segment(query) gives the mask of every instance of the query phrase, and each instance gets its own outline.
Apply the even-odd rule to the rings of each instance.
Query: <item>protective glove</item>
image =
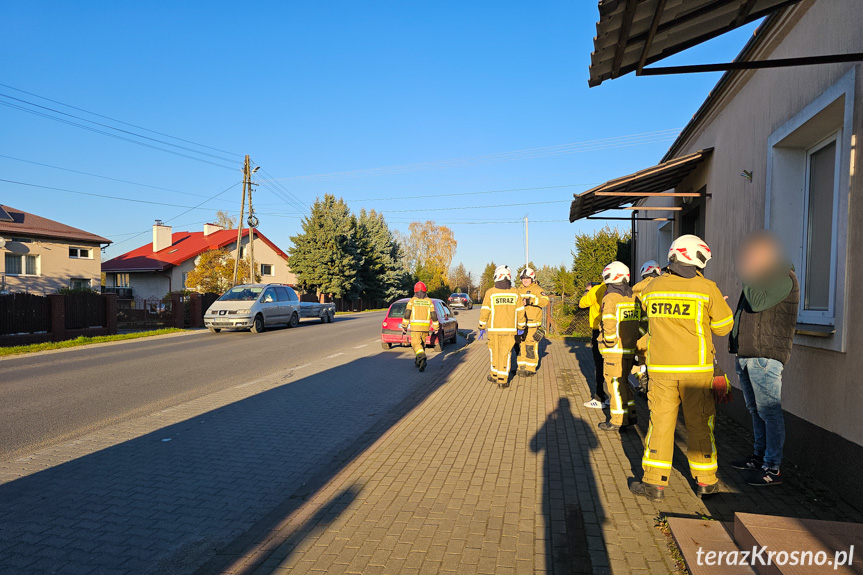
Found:
[[[732,394],[729,379],[722,369],[715,363],[713,381],[711,386],[716,403],[723,404],[732,402]]]
[[[486,332],[486,330],[484,329],[480,329],[479,331],[478,340],[483,340],[485,336]]]
[[[518,329],[517,332],[518,335],[521,336],[525,333],[525,330],[521,329]]]
[[[407,333],[408,329],[408,325],[405,324],[401,324],[402,333],[405,334]]]

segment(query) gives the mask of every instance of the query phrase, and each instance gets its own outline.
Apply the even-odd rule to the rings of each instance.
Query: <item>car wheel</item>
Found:
[[[212,333],[218,333],[222,330],[220,328],[208,327],[208,330]]]
[[[334,317],[334,312],[332,313],[327,313],[327,323],[333,323],[335,318]]]
[[[326,314],[320,318],[321,323],[328,323],[328,314]]]
[[[392,344],[390,343],[385,342],[381,342],[381,346],[383,350],[389,350],[392,348]]]
[[[297,314],[298,313],[293,313],[289,321],[288,326],[290,328],[294,328],[298,326],[299,324],[299,318]]]
[[[258,314],[255,318],[251,330],[254,333],[262,333],[266,329],[264,320],[262,315]]]

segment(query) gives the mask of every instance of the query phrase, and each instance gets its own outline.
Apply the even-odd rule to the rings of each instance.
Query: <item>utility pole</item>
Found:
[[[238,228],[236,246],[237,253],[236,254],[234,269],[232,286],[236,286],[238,283],[239,263],[241,251],[241,245],[245,205],[246,201],[246,186],[249,179],[249,156],[246,154],[243,169],[243,186],[241,206],[241,210],[238,222]]]
[[[525,244],[525,268],[529,267],[529,248],[528,225],[528,216],[527,213],[524,217],[524,222]]]

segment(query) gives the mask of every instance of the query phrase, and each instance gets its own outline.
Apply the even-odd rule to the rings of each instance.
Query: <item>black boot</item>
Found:
[[[629,489],[634,495],[646,497],[646,498],[651,500],[658,501],[664,499],[664,487],[647,483],[637,481],[630,484]]]
[[[427,364],[427,359],[424,353],[419,356],[418,367],[417,365],[419,372],[424,372],[425,369]]]
[[[419,367],[420,361],[420,356],[418,353],[415,357],[415,367]]]
[[[599,429],[609,432],[619,431],[622,427],[609,422],[602,422],[598,424]]]
[[[488,375],[487,376],[487,380],[492,383],[497,383],[497,379],[493,376],[490,374]]]
[[[719,493],[719,483],[717,482],[709,485],[698,483],[696,490],[697,496],[701,497],[714,494]]]

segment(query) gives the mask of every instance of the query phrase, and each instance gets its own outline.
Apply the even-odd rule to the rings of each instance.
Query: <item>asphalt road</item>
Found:
[[[377,346],[383,312],[337,316],[335,323],[304,322],[296,329],[277,329],[259,334],[246,332],[198,333],[173,337],[137,340],[109,346],[77,348],[63,352],[26,355],[0,360],[0,460],[16,457],[123,420],[153,412],[291,367],[310,364],[361,344]]]

